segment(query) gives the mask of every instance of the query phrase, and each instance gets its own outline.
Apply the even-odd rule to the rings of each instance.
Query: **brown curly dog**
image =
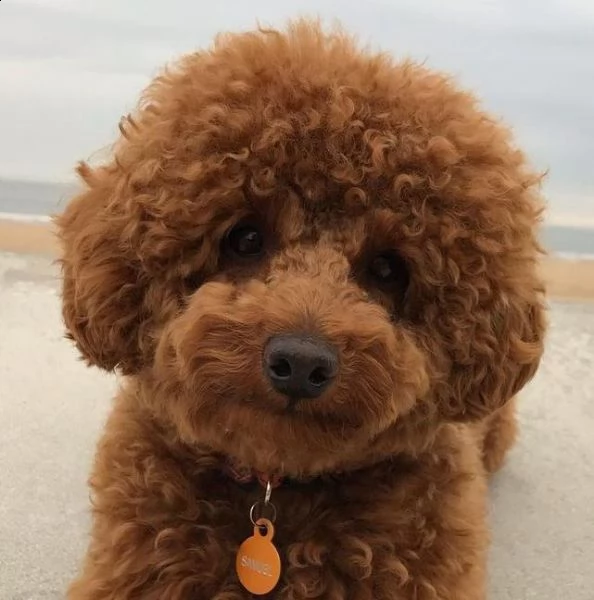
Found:
[[[478,600],[485,597],[487,472],[497,469],[514,437],[513,397],[536,372],[543,348],[544,300],[538,269],[537,230],[541,215],[540,182],[501,125],[479,110],[471,95],[457,91],[448,79],[416,65],[359,49],[347,34],[301,20],[282,31],[259,31],[220,37],[211,50],[187,56],[149,85],[135,115],[123,119],[111,160],[100,167],[79,166],[85,189],[57,219],[63,250],[63,312],[68,331],[88,363],[125,375],[99,446],[91,480],[94,525],[85,564],[69,592],[70,600],[230,600],[253,597],[236,574],[236,554],[243,541],[256,534],[249,515],[275,519],[275,543],[282,564],[279,583],[256,559],[250,568],[274,584],[267,597],[283,599],[424,600],[435,599]],[[273,486],[270,505],[263,500]]]

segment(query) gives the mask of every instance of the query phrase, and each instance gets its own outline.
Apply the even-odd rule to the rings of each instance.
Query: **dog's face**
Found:
[[[113,162],[95,170],[82,166],[80,172],[88,186],[58,220],[64,247],[64,315],[70,333],[90,363],[137,377],[155,414],[175,425],[186,442],[203,444],[262,471],[317,472],[415,445],[416,437],[444,419],[480,418],[504,403],[533,375],[542,352],[543,323],[539,281],[534,272],[538,250],[533,231],[541,208],[533,188],[537,182],[502,130],[444,79],[412,65],[394,66],[387,59],[360,54],[343,36],[324,37],[317,29],[299,26],[286,35],[267,33],[230,38],[208,55],[192,55],[150,87],[137,116],[123,123]]]

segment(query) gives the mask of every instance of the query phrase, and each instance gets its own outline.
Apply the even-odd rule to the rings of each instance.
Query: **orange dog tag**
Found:
[[[272,542],[274,531],[272,523],[266,519],[259,519],[255,524],[253,536],[244,541],[238,551],[236,561],[236,570],[240,581],[247,591],[256,595],[265,595],[274,589],[280,578],[281,564],[279,554]],[[265,528],[266,532],[262,535],[261,530]]]

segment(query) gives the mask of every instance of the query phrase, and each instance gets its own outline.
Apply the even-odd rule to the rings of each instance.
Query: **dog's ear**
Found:
[[[135,373],[141,366],[143,354],[140,329],[144,321],[142,308],[145,286],[138,261],[132,252],[129,237],[134,224],[125,214],[126,199],[121,197],[123,187],[117,174],[117,168],[106,167],[93,170],[83,163],[77,170],[87,188],[70,201],[64,212],[55,219],[62,250],[60,261],[63,276],[62,309],[68,337],[72,338],[88,363],[106,370],[118,369],[125,374]]]
[[[542,356],[546,326],[545,313],[541,292],[535,290],[532,298],[511,300],[507,297],[501,298],[494,309],[475,315],[475,334],[470,346],[470,355],[463,361],[454,363],[450,384],[450,398],[444,405],[446,416],[456,419],[467,420],[480,419],[501,407],[525,386],[535,374]]]

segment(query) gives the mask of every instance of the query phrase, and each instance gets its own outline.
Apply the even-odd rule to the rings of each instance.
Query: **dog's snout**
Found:
[[[336,376],[338,368],[338,357],[336,352],[329,344],[318,338],[300,335],[281,335],[270,338],[264,352],[264,372],[276,390],[293,399],[311,399],[320,396]]]

